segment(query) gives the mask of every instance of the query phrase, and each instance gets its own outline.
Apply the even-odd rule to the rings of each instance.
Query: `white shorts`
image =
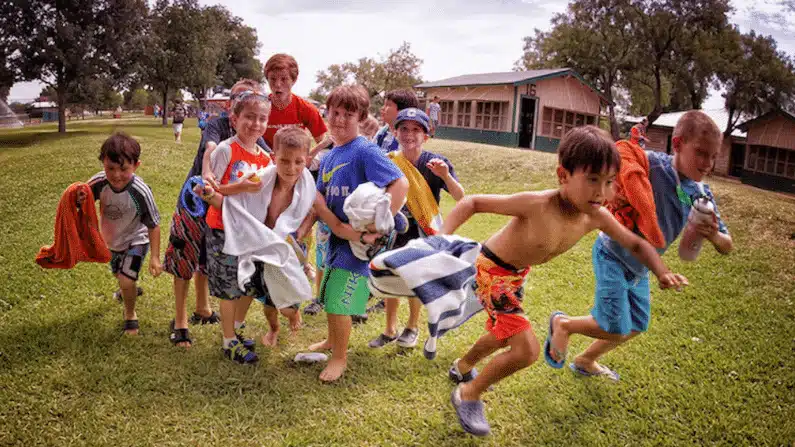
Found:
[[[174,133],[181,133],[183,128],[183,123],[174,123],[173,126]]]

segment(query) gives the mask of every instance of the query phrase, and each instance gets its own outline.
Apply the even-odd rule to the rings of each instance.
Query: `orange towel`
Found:
[[[61,197],[57,210],[54,234],[54,245],[40,248],[36,258],[36,263],[45,268],[57,268],[68,269],[73,267],[78,262],[96,262],[105,263],[110,261],[111,255],[98,228],[98,223],[93,194],[89,185],[81,182],[76,182],[69,186]],[[87,195],[80,208],[76,206],[78,191],[84,191]]]
[[[636,144],[622,139],[615,143],[621,155],[621,168],[617,177],[616,196],[614,200],[608,204],[608,208],[621,223],[632,231],[638,230],[654,247],[665,248],[665,239],[658,223],[652,187],[649,178],[649,162],[644,150]]]

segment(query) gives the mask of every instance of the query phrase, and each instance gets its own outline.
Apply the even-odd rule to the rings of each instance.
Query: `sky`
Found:
[[[420,76],[427,82],[465,74],[510,71],[522,54],[523,37],[532,34],[534,28],[549,29],[552,15],[566,10],[566,2],[547,0],[272,0],[266,2],[244,2],[237,0],[199,0],[202,5],[221,4],[256,29],[261,46],[259,56],[263,63],[273,54],[281,52],[293,55],[299,63],[300,74],[293,92],[305,97],[315,85],[316,73],[332,64],[354,61],[362,57],[379,57],[398,47],[405,41],[410,42],[412,52],[423,60]],[[734,0],[732,21],[744,32],[752,29],[759,33],[773,35],[780,49],[795,56],[795,1],[789,0],[790,10],[781,5],[781,0]],[[32,100],[41,90],[42,84],[34,81],[15,84],[9,95],[9,103],[15,100]],[[712,92],[704,105],[704,109],[719,109],[724,104],[719,92]]]

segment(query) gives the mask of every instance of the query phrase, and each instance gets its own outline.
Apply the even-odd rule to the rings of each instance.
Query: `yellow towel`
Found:
[[[426,180],[414,165],[399,151],[388,153],[388,156],[404,174],[409,182],[409,188],[406,206],[426,236],[431,236],[436,234],[440,231],[442,223],[442,217],[440,213],[438,204],[435,199]]]

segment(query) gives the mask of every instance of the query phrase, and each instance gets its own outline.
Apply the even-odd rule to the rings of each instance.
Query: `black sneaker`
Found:
[[[259,360],[257,354],[251,350],[246,348],[243,344],[237,341],[232,341],[229,346],[229,348],[224,348],[222,349],[226,357],[241,364],[250,364],[255,363]]]
[[[316,315],[323,311],[323,305],[321,305],[317,299],[316,299],[309,303],[304,309],[303,312],[306,315]]]
[[[385,303],[383,299],[382,299],[372,306],[366,309],[366,314],[383,312],[385,308]]]
[[[397,345],[403,348],[412,348],[416,346],[418,339],[418,330],[416,329],[405,328],[397,339]]]

